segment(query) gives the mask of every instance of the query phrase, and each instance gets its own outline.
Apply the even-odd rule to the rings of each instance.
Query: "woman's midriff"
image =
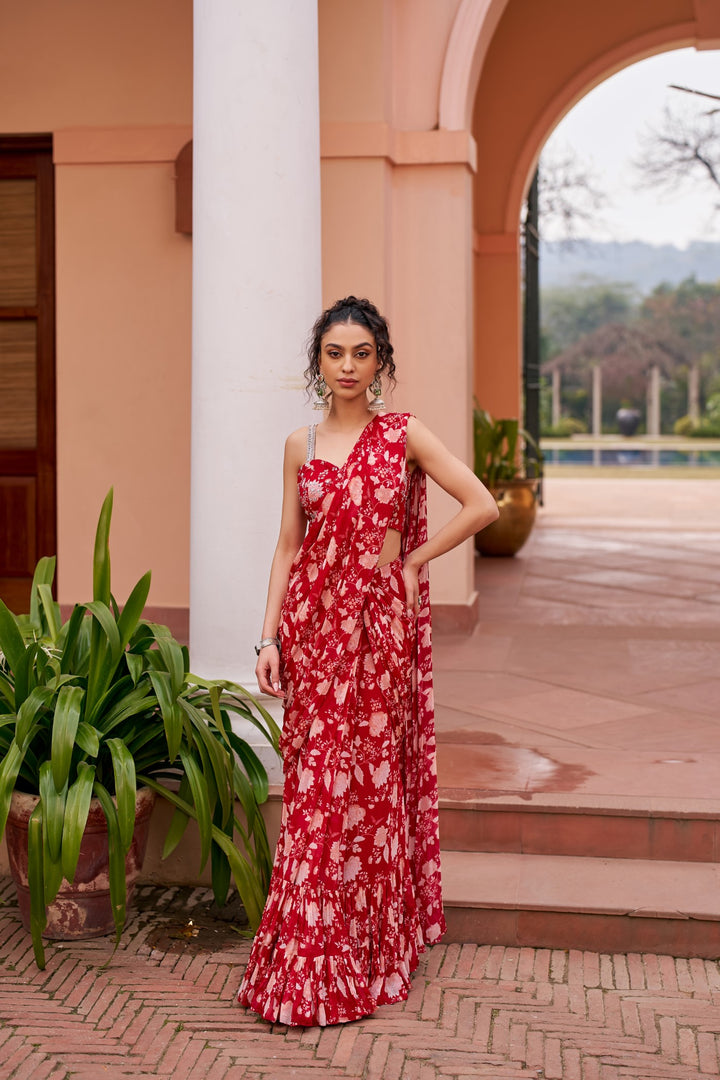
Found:
[[[378,568],[393,561],[400,555],[401,545],[401,535],[399,531],[392,529],[388,529],[386,533],[377,564]]]

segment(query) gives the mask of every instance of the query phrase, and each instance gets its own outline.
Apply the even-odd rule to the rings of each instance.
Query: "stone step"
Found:
[[[694,809],[679,800],[658,805],[656,800],[649,800],[646,808],[624,804],[619,800],[587,799],[583,802],[552,796],[530,802],[517,797],[508,799],[440,789],[440,828],[443,847],[457,851],[502,852],[521,854],[604,857],[612,859],[636,859],[720,863],[720,801],[712,811],[707,800],[703,800],[702,809]]]
[[[447,941],[586,950],[603,953],[624,952],[650,952],[710,959],[720,958],[720,865],[694,862],[444,850],[442,854],[444,903],[448,927]]]

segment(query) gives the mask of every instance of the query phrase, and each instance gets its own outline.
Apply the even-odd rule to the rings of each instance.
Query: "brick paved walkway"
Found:
[[[0,1077],[4,1080],[93,1080],[153,1076],[207,1080],[438,1080],[546,1078],[552,1080],[691,1080],[720,1074],[720,963],[643,954],[617,955],[465,945],[438,946],[424,957],[407,1004],[380,1009],[373,1017],[346,1026],[302,1030],[269,1026],[233,1003],[249,943],[211,915],[207,890],[142,888],[120,949],[108,967],[101,967],[111,953],[109,939],[49,946],[46,972],[35,969],[28,937],[20,927],[12,886],[5,878],[0,887]]]

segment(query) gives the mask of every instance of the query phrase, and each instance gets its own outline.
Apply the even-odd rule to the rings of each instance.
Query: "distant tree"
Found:
[[[623,323],[608,323],[586,335],[544,365],[543,372],[550,372],[556,368],[564,375],[581,382],[589,382],[591,366],[598,364],[602,367],[603,395],[620,402],[626,400],[638,405],[644,403],[648,373],[651,367],[658,366],[665,377],[671,377],[680,357],[671,344],[645,327]]]
[[[703,362],[709,370],[715,370],[720,362],[720,284],[698,282],[693,276],[674,287],[666,284],[661,284],[641,303],[638,314],[641,322],[652,329],[653,334],[666,340],[676,352],[681,353],[686,364]]]
[[[672,375],[674,385],[664,397],[669,409],[673,395],[678,403],[676,410],[678,417],[693,407],[699,412],[703,402],[713,391],[716,381],[720,376],[720,284],[702,283],[690,277],[675,287],[663,285],[657,287],[642,303],[639,310],[639,324],[645,326],[655,335],[663,339],[679,358]],[[690,402],[690,381],[692,369],[694,382],[694,406]]]
[[[543,290],[541,307],[542,329],[545,340],[544,356],[548,359],[569,348],[586,335],[610,323],[628,323],[636,312],[637,300],[633,286],[621,283],[611,283],[587,279],[573,287],[554,287]]]
[[[715,190],[718,196],[716,211],[720,212],[720,112],[715,109],[701,111],[666,107],[661,123],[642,136],[640,152],[634,163],[644,185],[674,191],[684,186],[702,184]]]

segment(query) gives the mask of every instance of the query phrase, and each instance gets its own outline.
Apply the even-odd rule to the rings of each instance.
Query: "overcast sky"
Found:
[[[665,105],[703,110],[720,104],[668,89],[669,82],[720,95],[720,51],[700,52],[693,49],[684,49],[658,55],[630,66],[599,85],[577,104],[558,125],[545,146],[549,151],[573,148],[592,169],[598,187],[608,195],[610,203],[601,213],[605,225],[581,230],[583,234],[593,239],[642,240],[655,244],[673,243],[681,247],[696,239],[720,241],[720,213],[713,217],[712,208],[720,193],[700,184],[694,191],[688,185],[671,194],[641,187],[631,162],[638,152],[640,134],[660,122]],[[545,234],[548,239],[554,238],[549,228]]]

